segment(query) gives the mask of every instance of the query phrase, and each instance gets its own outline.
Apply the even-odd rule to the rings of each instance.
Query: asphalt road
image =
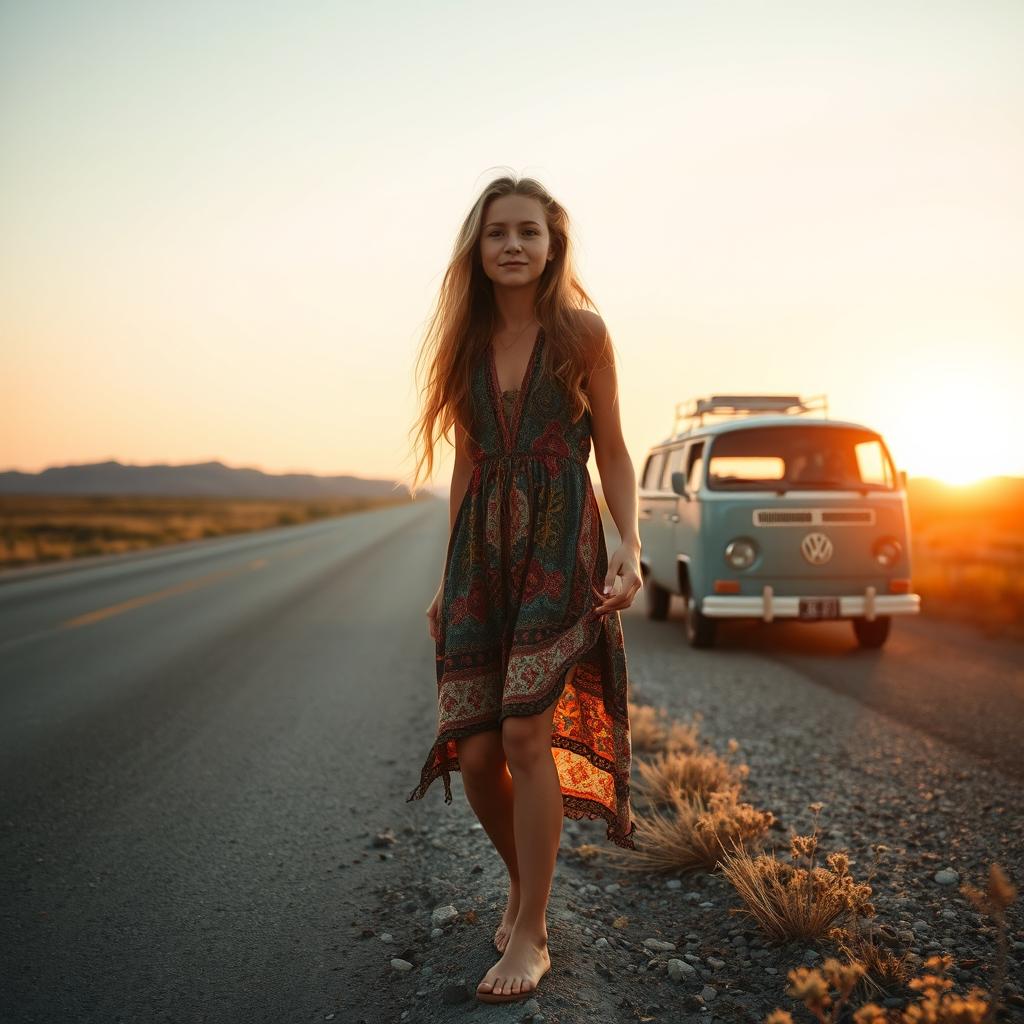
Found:
[[[326,522],[195,544],[0,583],[0,1021],[37,1021],[248,1021],[354,1020],[375,1002],[358,982],[366,945],[351,941],[361,925],[372,929],[400,868],[371,838],[384,829],[429,821],[423,802],[405,804],[433,736],[433,651],[423,612],[438,580],[446,540],[447,505],[439,501],[353,515]],[[897,622],[882,652],[858,651],[848,623],[723,625],[716,660],[784,662],[823,687],[843,692],[904,723],[980,754],[1021,776],[1020,724],[1024,719],[1024,661],[1020,647],[986,640],[975,631],[924,620]],[[684,643],[678,621],[647,623],[639,606],[623,615],[630,659],[642,664],[646,651]]]

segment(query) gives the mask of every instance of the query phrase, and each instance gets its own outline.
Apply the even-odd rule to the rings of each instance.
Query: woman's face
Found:
[[[519,195],[506,195],[491,200],[485,209],[480,244],[480,251],[484,271],[495,284],[510,287],[520,286],[538,280],[548,261],[550,238],[543,210],[539,201],[531,197]]]

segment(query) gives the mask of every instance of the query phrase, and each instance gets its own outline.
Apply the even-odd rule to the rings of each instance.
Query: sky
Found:
[[[830,415],[882,431],[900,469],[961,483],[991,474],[1024,475],[1024,430],[1015,405],[1024,394],[1024,60],[1024,4],[1017,2],[631,2],[409,3],[115,2],[0,4],[0,471],[100,461],[185,463],[212,460],[273,471],[411,478],[410,431],[419,404],[412,367],[461,221],[486,182],[507,171],[539,178],[570,212],[581,278],[608,326],[617,354],[623,434],[635,463],[670,431],[676,402],[720,392],[827,394]],[[447,489],[451,460],[446,448],[432,484]]]

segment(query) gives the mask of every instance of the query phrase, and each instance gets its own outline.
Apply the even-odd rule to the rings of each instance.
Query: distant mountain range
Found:
[[[408,487],[395,481],[362,478],[348,475],[324,476],[309,474],[270,474],[253,468],[233,468],[216,461],[186,465],[127,465],[113,460],[100,463],[52,467],[37,473],[14,471],[0,472],[0,494],[122,495],[201,496],[230,498],[309,499],[365,497],[408,496]]]

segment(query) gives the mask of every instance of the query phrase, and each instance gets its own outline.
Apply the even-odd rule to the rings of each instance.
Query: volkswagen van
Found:
[[[648,618],[667,619],[672,595],[682,596],[686,638],[695,647],[712,647],[721,619],[797,620],[807,622],[849,619],[857,642],[863,647],[880,648],[888,636],[892,616],[918,614],[921,600],[911,587],[911,559],[905,470],[898,473],[881,434],[859,423],[829,419],[826,396],[758,395],[716,395],[677,405],[672,434],[647,452],[639,483],[641,562]]]

